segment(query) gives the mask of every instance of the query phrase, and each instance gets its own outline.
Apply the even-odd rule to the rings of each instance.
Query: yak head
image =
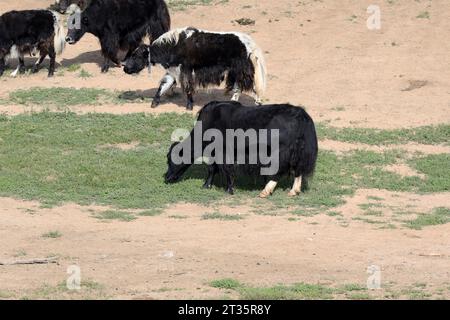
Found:
[[[68,32],[65,40],[70,44],[75,44],[83,37],[85,33],[90,33],[98,37],[104,34],[106,26],[110,21],[107,12],[104,12],[106,7],[104,0],[91,0],[83,12],[82,8],[75,4],[71,5],[68,10],[71,14],[68,20]]]
[[[150,74],[151,71],[151,67],[155,65],[159,65],[166,69],[173,67],[177,67],[181,64],[180,57],[181,57],[176,46],[172,44],[160,43],[156,41],[149,45],[143,44],[138,47],[127,60],[125,63],[124,72],[128,74],[135,74],[141,72],[147,66]]]
[[[181,144],[180,142],[176,142],[171,146],[167,156],[168,165],[168,169],[165,175],[165,183],[170,184],[176,183],[180,181],[184,174],[189,168],[192,164],[178,163],[180,161],[175,161],[174,156],[175,158],[175,154],[174,149]],[[183,156],[182,152],[184,151],[182,149],[178,155],[178,156],[182,157]]]
[[[126,60],[124,68],[124,72],[128,74],[136,74],[142,71],[144,68],[149,67],[149,71],[150,69],[150,58],[149,60],[150,52],[150,46],[143,44],[142,44],[134,51],[130,57]]]

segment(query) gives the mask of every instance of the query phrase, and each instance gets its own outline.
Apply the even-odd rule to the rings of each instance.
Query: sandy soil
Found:
[[[308,282],[334,286],[351,283],[365,284],[367,277],[366,268],[371,265],[382,266],[383,285],[402,288],[415,283],[426,283],[429,290],[437,290],[448,285],[450,278],[448,267],[450,257],[448,237],[450,225],[428,228],[423,231],[397,230],[378,230],[365,223],[353,222],[346,228],[339,225],[334,218],[323,215],[307,220],[291,221],[282,217],[255,216],[241,208],[227,209],[226,213],[248,214],[244,220],[235,222],[222,222],[201,220],[201,215],[211,209],[189,205],[177,205],[160,217],[140,218],[133,222],[116,222],[106,223],[92,218],[88,208],[70,205],[54,209],[38,209],[38,204],[9,199],[1,199],[0,218],[0,231],[2,235],[1,260],[44,257],[58,255],[60,264],[1,267],[0,279],[1,289],[17,298],[42,296],[42,285],[56,286],[65,282],[67,266],[80,265],[83,279],[94,281],[102,286],[101,296],[132,299],[187,298],[218,298],[224,294],[208,287],[208,281],[223,278],[233,278],[246,283],[263,286],[284,283]],[[364,200],[367,192],[360,192],[344,209],[346,219],[351,217],[357,209],[355,203]],[[41,235],[52,230],[57,230],[63,235],[57,239],[46,239]],[[174,215],[185,215],[185,219],[173,219]],[[25,258],[16,256],[25,253]]]
[[[220,298],[225,293],[208,287],[207,281],[229,277],[254,285],[305,282],[335,286],[348,283],[366,284],[368,265],[382,266],[383,286],[401,289],[417,283],[425,283],[430,291],[446,288],[443,296],[450,299],[450,224],[417,231],[402,229],[384,229],[351,219],[360,213],[359,204],[366,203],[368,196],[381,197],[389,206],[412,207],[418,212],[426,212],[438,206],[450,206],[450,194],[422,195],[389,193],[381,190],[360,190],[340,210],[346,223],[325,215],[291,221],[285,216],[257,216],[247,207],[225,208],[220,211],[247,215],[242,221],[222,222],[201,219],[201,215],[211,209],[185,204],[176,205],[159,217],[140,218],[132,222],[102,222],[92,217],[92,213],[105,209],[68,204],[62,208],[44,209],[37,203],[5,198],[0,199],[0,260],[59,256],[59,264],[23,266],[0,266],[0,297],[61,297],[63,293],[42,290],[45,284],[53,287],[65,281],[67,266],[74,264],[81,266],[82,278],[99,283],[101,288],[93,292],[93,297],[139,299],[184,298]],[[223,5],[196,8],[172,14],[174,27],[190,25],[211,30],[235,30],[250,33],[265,51],[270,76],[266,98],[269,103],[287,102],[304,105],[317,121],[330,121],[335,126],[387,128],[411,127],[450,122],[450,42],[448,36],[450,13],[446,0],[422,1],[397,1],[393,4],[382,3],[382,30],[370,32],[366,27],[368,1],[307,1],[231,0]],[[151,96],[163,72],[156,69],[151,77],[143,73],[136,77],[127,76],[118,67],[105,75],[100,73],[99,44],[92,36],[86,36],[78,45],[69,47],[59,60],[62,67],[77,63],[95,76],[84,80],[69,72],[48,80],[45,70],[36,75],[0,78],[0,98],[19,88],[63,86],[107,88],[117,90],[142,90]],[[76,112],[106,112],[114,113],[183,111],[184,99],[181,95],[153,110],[143,104],[84,106],[71,108]],[[51,0],[0,1],[0,12],[15,9],[47,7]],[[379,151],[383,148],[323,141],[321,147],[342,153],[357,148]],[[419,151],[426,154],[449,153],[449,147],[409,144],[402,147],[409,152]],[[211,100],[224,98],[220,90],[197,94],[197,108]],[[13,115],[43,107],[0,106],[0,112]],[[256,19],[256,26],[239,26],[231,21],[244,17]],[[57,230],[63,235],[56,239],[45,239],[41,234]],[[415,175],[407,168],[401,166],[389,168],[403,175]],[[429,11],[430,19],[415,18],[423,11]],[[82,292],[80,297],[92,297]]]

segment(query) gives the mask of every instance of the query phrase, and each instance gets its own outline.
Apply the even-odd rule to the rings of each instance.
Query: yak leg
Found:
[[[0,76],[2,76],[4,72],[6,67],[5,58],[3,55],[1,58],[0,56]]]
[[[193,110],[194,101],[193,96],[193,91],[188,91],[187,94],[187,102],[186,109],[189,110]]]
[[[24,57],[22,54],[20,54],[19,59],[19,72],[20,74],[24,74],[26,70],[25,64]]]
[[[40,65],[42,64],[47,55],[48,54],[46,50],[40,50],[40,56],[36,62],[35,63],[32,69],[32,73],[37,73],[39,70]]]
[[[194,101],[193,97],[195,90],[195,85],[193,75],[193,70],[182,69],[181,72],[185,75],[185,79],[183,81],[183,88],[186,93],[187,97],[187,102],[186,106],[187,110],[193,110]]]
[[[207,189],[211,189],[213,185],[215,176],[218,172],[219,170],[217,165],[215,164],[208,166],[208,176],[203,187],[203,188]]]
[[[160,85],[158,90],[154,98],[153,99],[151,107],[156,108],[160,103],[161,95],[162,97],[165,93],[176,85],[176,81],[174,77],[167,73],[163,78],[160,83]]]
[[[48,73],[48,77],[53,77],[55,71],[56,59],[56,53],[53,44],[49,47],[48,54],[50,58],[49,68]]]
[[[234,195],[234,170],[233,165],[223,165],[222,169],[226,177],[227,183],[226,192],[230,194],[230,195]]]
[[[9,75],[14,78],[15,77],[16,77],[19,71],[20,67],[20,65],[18,65],[16,69]]]
[[[272,180],[268,182],[265,188],[260,194],[260,198],[267,198],[272,195],[278,183],[278,182]]]
[[[288,195],[292,197],[294,197],[300,194],[302,190],[302,177],[300,176],[298,177],[296,177],[291,191],[290,191]]]
[[[101,73],[108,73],[111,63],[120,64],[121,46],[119,36],[119,34],[111,33],[107,32],[105,36],[101,38],[100,42],[102,50],[102,54],[104,58],[103,65],[101,69]],[[122,56],[126,57],[126,53]],[[129,49],[128,47],[124,52]]]
[[[19,52],[19,58],[18,56],[19,63],[16,69],[11,73],[11,77],[16,77],[18,73],[22,74],[25,73],[25,68],[24,57],[22,52]]]
[[[107,73],[109,71],[111,63],[111,60],[108,58],[110,57],[104,56],[104,59],[103,64],[101,70],[102,73]]]

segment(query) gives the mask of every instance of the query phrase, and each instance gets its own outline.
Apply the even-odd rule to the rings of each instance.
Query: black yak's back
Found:
[[[8,42],[10,41],[18,45],[21,45],[20,41],[38,42],[40,40],[49,38],[54,33],[54,21],[52,13],[47,10],[25,10],[23,11],[11,11],[4,14],[0,17],[0,42]]]
[[[203,130],[214,129],[219,129],[224,135],[227,129],[231,129],[236,130],[241,129],[245,131],[251,129],[257,130],[266,129],[271,133],[274,129],[279,131],[279,147],[280,175],[287,174],[293,172],[296,177],[301,176],[310,176],[314,173],[318,152],[318,142],[314,123],[312,119],[304,109],[287,104],[280,105],[252,106],[243,106],[237,102],[212,102],[206,106],[200,111],[198,120],[202,122]]]
[[[104,27],[111,28],[121,37],[130,37],[130,34],[137,33],[136,37],[140,37],[139,42],[143,36],[148,31],[153,41],[170,29],[171,21],[168,8],[164,0],[149,0],[145,1],[133,0],[93,0],[90,5],[94,11],[96,7],[101,8],[102,14],[108,14],[110,18]]]

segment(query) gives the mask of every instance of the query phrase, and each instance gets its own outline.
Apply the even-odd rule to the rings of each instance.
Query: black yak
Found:
[[[170,29],[170,17],[167,5],[164,0],[91,0],[84,11],[78,11],[69,18],[69,28],[66,40],[69,44],[75,44],[82,38],[85,33],[90,33],[97,37],[100,41],[102,53],[105,59],[102,68],[102,72],[108,72],[111,61],[118,65],[133,53],[138,46],[143,43],[144,38],[148,36],[152,42]]]
[[[16,76],[18,72],[25,73],[24,55],[27,53],[35,55],[39,52],[40,56],[32,70],[33,74],[38,71],[47,54],[50,58],[50,63],[48,77],[53,76],[55,69],[56,59],[56,55],[62,53],[65,45],[64,36],[64,26],[63,21],[58,13],[48,10],[26,10],[22,11],[11,11],[0,16],[0,76],[3,75],[6,65],[6,59],[19,58],[19,64],[17,68],[11,75]]]
[[[157,93],[152,102],[152,107],[156,107],[159,103],[162,95],[178,83],[187,95],[187,110],[193,110],[193,96],[196,88],[206,88],[212,86],[218,86],[225,81],[227,92],[233,92],[232,101],[238,101],[242,91],[254,93],[257,105],[261,103],[266,85],[266,68],[263,53],[250,36],[236,32],[212,32],[200,30],[193,28],[182,28],[167,32],[156,40],[151,46],[141,45],[126,62],[124,71],[129,74],[138,73],[147,66],[158,64],[165,68],[167,72],[161,83]]]
[[[289,196],[295,196],[308,189],[308,180],[314,173],[318,152],[318,142],[314,122],[304,109],[287,104],[246,107],[237,102],[211,102],[200,111],[195,128],[183,142],[177,142],[172,145],[168,154],[168,170],[165,176],[166,183],[174,183],[179,181],[188,169],[192,165],[199,159],[208,159],[208,175],[204,187],[211,188],[216,174],[221,172],[225,175],[227,182],[226,190],[229,194],[234,194],[235,165],[241,165],[250,173],[266,177],[268,182],[259,197],[266,198],[273,193],[281,176],[293,174],[295,181]],[[255,168],[261,171],[256,173]]]

